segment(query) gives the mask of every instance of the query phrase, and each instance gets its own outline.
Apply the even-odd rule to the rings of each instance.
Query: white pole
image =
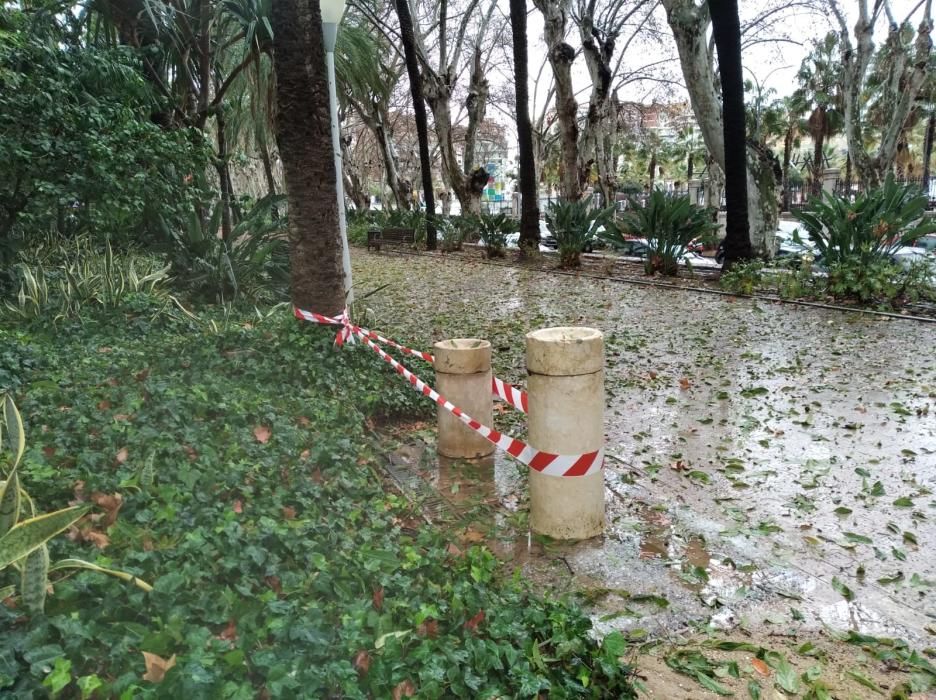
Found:
[[[342,246],[342,263],[344,278],[346,305],[352,304],[354,300],[352,285],[352,276],[345,210],[345,199],[343,185],[343,167],[340,140],[340,128],[338,113],[334,51],[338,27],[337,23],[323,22],[323,32],[326,54],[331,120],[331,132],[336,174],[336,186],[338,203],[339,227]]]

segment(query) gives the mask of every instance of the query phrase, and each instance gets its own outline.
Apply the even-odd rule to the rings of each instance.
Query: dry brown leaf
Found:
[[[50,459],[54,456],[56,452],[56,448],[51,446],[44,446],[43,449],[43,453],[46,458]]]
[[[132,419],[132,415],[124,414],[115,414],[112,418],[116,421],[129,421]]]
[[[266,444],[269,440],[272,434],[271,429],[267,426],[261,425],[254,427],[253,434],[256,440],[262,444]]]
[[[271,589],[278,595],[282,593],[282,587],[281,582],[279,578],[275,576],[267,576],[264,580]]]
[[[243,512],[243,504],[242,500],[238,499],[234,501],[232,508],[235,513],[240,514]]]
[[[464,623],[464,628],[469,631],[472,632],[476,631],[479,624],[483,621],[485,616],[483,610],[480,610],[477,614]]]
[[[296,518],[297,514],[295,508],[291,506],[284,506],[282,509],[284,519],[288,520],[292,520]]]
[[[679,380],[679,383],[681,390],[688,390],[691,386],[691,381],[687,378],[684,377]]]
[[[192,447],[188,445],[184,445],[183,448],[189,460],[193,462],[197,460],[199,455],[197,451]]]
[[[454,557],[459,557],[463,555],[462,550],[455,545],[451,543],[447,547],[447,553]]]
[[[373,590],[372,599],[373,607],[378,611],[382,609],[383,602],[384,598],[384,591],[383,587],[379,587]]]
[[[144,680],[155,683],[161,682],[164,678],[166,673],[176,665],[176,655],[174,654],[167,660],[155,654],[146,651],[142,652],[145,661],[146,671],[142,678]]]
[[[484,535],[480,532],[471,528],[467,528],[461,537],[463,542],[472,543],[476,543],[484,541]]]
[[[755,670],[761,675],[765,677],[770,677],[771,673],[769,666],[762,660],[757,658],[753,658],[751,663]]]
[[[234,619],[230,619],[226,626],[217,636],[217,638],[227,641],[235,641],[237,638],[237,633],[236,622]]]
[[[95,491],[91,495],[91,499],[96,505],[105,510],[105,516],[103,524],[106,529],[115,523],[119,511],[122,506],[123,500],[121,493],[107,494]]]
[[[104,550],[110,543],[108,535],[102,532],[91,529],[81,531],[81,536],[84,541],[90,542],[99,549]]]
[[[142,382],[148,377],[150,372],[149,368],[146,368],[135,374],[135,378],[138,382]]]
[[[297,422],[300,426],[304,427],[308,427],[311,423],[310,419],[308,417],[304,416],[300,416],[297,420]]]
[[[300,459],[305,460],[307,460],[311,454],[309,449],[304,449],[300,454]]]
[[[417,635],[430,638],[436,638],[438,634],[438,622],[432,619],[428,619],[417,626],[416,631]]]
[[[365,650],[361,650],[355,655],[353,663],[354,666],[360,676],[365,676],[369,669],[371,661],[369,653]]]
[[[105,411],[110,409],[111,405],[110,401],[106,400],[101,400],[97,405],[98,410]]]
[[[117,453],[115,459],[117,464],[122,464],[126,462],[129,456],[129,452],[126,447],[122,447]]]
[[[394,688],[392,695],[393,700],[400,700],[404,697],[412,697],[416,694],[416,689],[413,683],[408,679],[401,682]]]

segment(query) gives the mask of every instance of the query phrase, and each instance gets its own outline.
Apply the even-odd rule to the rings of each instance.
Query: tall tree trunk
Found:
[[[407,0],[395,0],[397,12],[400,24],[401,36],[411,92],[419,146],[421,176],[426,206],[426,245],[428,250],[436,250],[437,238],[434,224],[435,212],[434,201],[426,108],[422,90],[422,82],[417,61],[416,44],[412,21]]]
[[[688,181],[692,180],[694,172],[693,154],[691,148],[687,156],[687,187],[688,185]]]
[[[830,0],[829,4],[840,27],[843,61],[844,129],[853,166],[865,189],[876,187],[893,167],[901,134],[930,68],[930,57],[932,49],[932,0],[923,3],[924,13],[919,25],[913,47],[905,47],[900,37],[901,28],[893,22],[882,52],[889,54],[888,72],[881,86],[881,102],[885,116],[876,153],[872,156],[867,152],[862,135],[866,117],[863,113],[866,76],[871,66],[874,53],[873,33],[879,2],[875,2],[874,12],[869,12],[867,0],[856,0],[858,19],[854,26],[855,44],[851,42],[848,21],[836,2]]]
[[[682,71],[693,111],[707,149],[721,173],[725,171],[725,131],[722,116],[722,107],[716,87],[715,71],[707,37],[709,17],[705,7],[697,5],[694,0],[661,0],[667,14],[667,20],[676,41]],[[747,212],[751,246],[759,255],[773,255],[778,213],[777,184],[781,175],[779,165],[775,168],[765,152],[757,150],[747,143],[747,190],[752,196],[747,197]],[[718,188],[714,168],[710,167],[710,191],[714,199]],[[731,143],[733,151],[742,151],[739,143]],[[717,205],[719,201],[710,199],[710,205]]]
[[[923,193],[929,196],[930,189],[929,184],[931,169],[931,159],[936,131],[936,112],[931,112],[927,122],[927,126],[924,144],[923,157],[923,164],[921,181]]]
[[[576,52],[572,46],[565,42],[566,28],[566,21],[571,9],[571,0],[534,0],[534,5],[544,14],[544,36],[547,47],[547,56],[553,70],[556,87],[556,114],[559,127],[561,155],[560,164],[560,193],[563,199],[571,201],[581,199],[581,190],[579,176],[577,105],[571,71]]]
[[[342,137],[341,142],[343,169],[343,174],[345,182],[345,189],[358,212],[369,209],[370,203],[370,198],[366,190],[360,170],[353,159],[348,137]]]
[[[824,170],[823,153],[825,137],[827,130],[825,109],[820,107],[811,115],[810,124],[814,146],[812,169],[811,195],[814,197],[821,197]]]
[[[331,140],[331,119],[321,16],[317,0],[278,0],[272,4],[273,43],[277,109],[276,138],[283,166],[289,201],[289,227],[292,301],[297,307],[333,317],[345,308],[344,278],[338,212],[336,176]]]
[[[650,162],[648,168],[648,174],[649,188],[651,192],[654,189],[655,179],[657,168],[657,164],[656,151],[654,150],[651,154]]]
[[[521,197],[521,209],[519,247],[523,251],[537,250],[540,238],[539,231],[536,171],[533,148],[532,127],[529,112],[528,78],[527,23],[526,0],[510,0],[510,17],[512,36],[515,83],[515,101],[519,158],[519,186]]]
[[[230,239],[232,230],[230,181],[228,171],[228,156],[226,143],[225,122],[222,112],[219,110],[216,116],[217,144],[218,152],[215,161],[215,166],[219,180],[221,217],[222,239],[226,241]],[[216,231],[211,233],[216,236]]]
[[[617,184],[617,174],[614,166],[613,139],[616,131],[617,99],[611,85],[613,76],[611,62],[614,53],[617,36],[617,32],[603,34],[595,29],[593,22],[595,5],[591,2],[579,22],[579,28],[585,60],[592,84],[588,111],[579,144],[579,160],[580,186],[585,188],[594,165],[598,188],[603,198],[603,207],[613,203]]]
[[[784,144],[782,174],[782,202],[781,211],[790,212],[789,170],[792,156],[793,134],[793,130],[791,126],[787,130],[784,137]]]
[[[725,149],[725,168],[727,219],[725,245],[725,269],[730,268],[735,262],[752,258],[747,205],[747,152],[741,145],[746,143],[744,94],[741,55],[741,35],[737,0],[710,0],[709,5],[715,43],[718,52],[723,104],[724,144],[732,146]]]

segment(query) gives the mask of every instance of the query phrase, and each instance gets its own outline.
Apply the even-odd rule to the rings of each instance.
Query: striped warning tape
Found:
[[[579,455],[559,455],[540,451],[521,441],[499,432],[474,419],[437,392],[380,347],[372,332],[351,324],[345,312],[339,318],[331,318],[298,309],[294,311],[297,317],[317,323],[343,326],[335,342],[340,345],[358,338],[411,384],[414,389],[431,399],[458,418],[471,429],[530,468],[547,475],[572,477],[588,475],[600,470],[603,464],[603,449]],[[501,382],[501,390],[526,408],[526,395],[507,383]],[[516,397],[515,392],[522,395]]]
[[[386,338],[371,330],[365,329],[351,323],[345,311],[341,316],[333,318],[310,312],[294,307],[294,313],[297,318],[320,324],[341,326],[342,330],[339,334],[339,345],[349,340],[347,333],[358,335],[364,334],[370,339],[384,345],[392,347],[404,353],[418,358],[430,363],[434,362],[433,355],[404,346],[391,339]],[[528,402],[526,393],[514,386],[494,376],[492,380],[492,393],[499,398],[523,413],[527,413]]]

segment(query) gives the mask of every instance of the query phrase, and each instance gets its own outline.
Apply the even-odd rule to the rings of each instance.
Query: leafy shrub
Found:
[[[486,256],[490,258],[503,258],[505,254],[508,235],[517,231],[519,223],[505,213],[501,212],[496,214],[482,213],[474,220],[480,239],[484,244]]]
[[[605,226],[605,232],[613,228],[613,205],[603,210],[592,209],[590,197],[584,200],[551,202],[548,206],[545,215],[547,228],[557,242],[561,266],[567,268],[580,267],[580,254],[591,247],[598,235],[598,229]]]
[[[764,284],[765,274],[765,264],[759,260],[742,261],[732,266],[730,270],[721,274],[719,281],[722,288],[728,291],[738,294],[750,295],[761,289]]]
[[[859,280],[861,267],[884,262],[898,247],[911,244],[915,239],[936,230],[936,223],[923,217],[928,197],[921,193],[918,185],[901,185],[896,183],[892,174],[888,174],[883,185],[879,188],[860,194],[852,204],[848,198],[827,192],[811,200],[807,210],[795,213],[816,247],[823,264],[830,269],[840,267],[839,276],[843,281],[835,288],[857,292],[865,283]],[[879,267],[867,272],[872,278],[883,269]]]
[[[610,232],[608,239],[612,245],[619,244],[624,238],[622,231],[630,235],[638,235],[646,239],[649,250],[645,265],[646,274],[660,273],[672,276],[678,274],[680,260],[685,256],[688,244],[695,238],[712,239],[718,226],[712,222],[710,212],[705,208],[691,204],[687,196],[671,196],[654,189],[643,206],[632,199],[628,210],[623,214],[619,230]]]
[[[164,222],[164,232],[171,242],[169,250],[172,271],[178,283],[197,297],[222,302],[243,298],[254,300],[277,301],[285,296],[289,273],[288,242],[285,232],[286,220],[282,217],[273,219],[272,208],[286,201],[283,195],[262,197],[234,228],[229,241],[224,241],[217,235],[221,214],[221,202],[217,203],[207,220],[203,221],[195,210],[191,212],[186,226],[171,230]]]
[[[11,32],[0,30],[0,159],[0,269],[11,263],[16,250],[40,232],[51,230],[70,236],[87,232],[104,235],[116,243],[132,239],[145,243],[152,223],[163,217],[175,226],[204,194],[195,175],[208,168],[210,148],[201,132],[193,128],[164,128],[153,120],[161,108],[132,51],[126,47],[107,49],[66,42],[52,25],[52,13],[32,12],[28,28]]]

